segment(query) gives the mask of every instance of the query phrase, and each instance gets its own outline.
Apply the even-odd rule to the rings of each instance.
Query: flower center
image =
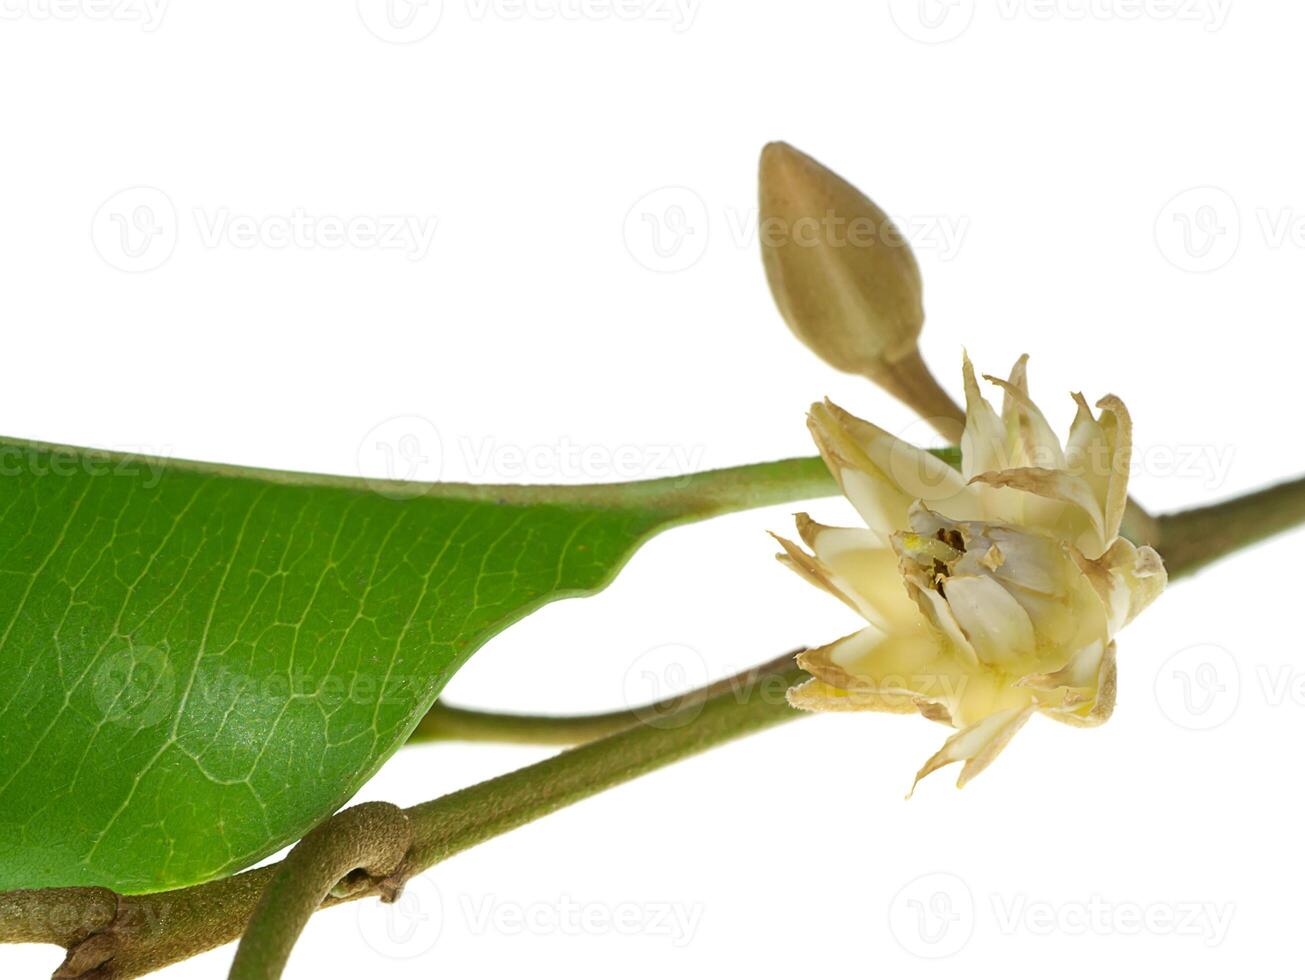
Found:
[[[959,530],[952,528],[941,528],[935,533],[935,538],[961,555],[965,554],[965,541]],[[950,572],[950,564],[935,556],[932,565],[931,586],[941,595],[945,598],[945,581]]]

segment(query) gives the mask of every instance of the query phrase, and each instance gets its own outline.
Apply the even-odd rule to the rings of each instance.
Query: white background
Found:
[[[398,28],[370,1],[166,5],[96,1],[3,0],[0,39],[4,364],[0,427],[7,435],[292,469],[383,475],[359,445],[394,416],[424,417],[440,478],[500,482],[612,480],[810,453],[803,410],[825,394],[891,428],[922,436],[908,412],[863,381],[833,373],[792,339],[771,307],[753,238],[756,154],[768,139],[788,139],[872,194],[912,234],[926,281],[926,356],[955,393],[962,344],[992,374],[1030,351],[1034,394],[1063,429],[1073,389],[1123,396],[1137,424],[1136,497],[1157,510],[1195,505],[1291,475],[1305,464],[1298,433],[1305,211],[1299,67],[1305,8],[1245,0],[824,2],[604,0],[443,0]],[[454,858],[411,887],[414,900],[388,921],[370,902],[317,916],[287,975],[722,975],[936,976],[953,969],[1094,978],[1110,967],[1205,978],[1275,968],[1298,950],[1301,788],[1292,760],[1305,731],[1297,533],[1177,585],[1121,638],[1119,710],[1105,728],[1082,732],[1035,718],[992,769],[961,793],[940,773],[904,803],[911,776],[945,734],[922,719],[870,715],[802,720],[651,775]],[[849,631],[850,614],[776,565],[765,530],[789,528],[788,507],[669,533],[645,548],[603,596],[553,605],[490,643],[447,688],[450,702],[524,710],[605,710],[625,703],[647,650],[675,643],[688,670],[716,676]],[[545,756],[546,749],[445,745],[401,751],[362,794],[407,805]],[[44,976],[61,958],[54,948],[0,948],[5,976]],[[370,220],[435,230],[383,248],[365,238]],[[172,978],[223,976],[230,947],[168,970]],[[319,233],[286,245],[276,233],[297,212]],[[841,500],[809,505],[829,524],[850,516]]]

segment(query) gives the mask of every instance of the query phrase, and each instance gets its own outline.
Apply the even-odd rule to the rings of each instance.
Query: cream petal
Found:
[[[954,723],[949,709],[945,704],[920,698],[916,698],[914,703],[920,714],[927,719],[952,727]]]
[[[1096,403],[1101,412],[1100,423],[1111,448],[1111,458],[1106,492],[1102,505],[1107,542],[1113,541],[1118,535],[1127,503],[1127,490],[1130,474],[1132,446],[1132,425],[1131,418],[1123,402],[1115,396],[1107,395]]]
[[[977,576],[952,576],[946,580],[944,589],[947,602],[961,628],[970,641],[980,660],[992,666],[1003,666],[1034,655],[1036,646],[1034,626],[1027,613],[1014,597],[992,578]]]
[[[1006,585],[1014,585],[1046,595],[1059,595],[1066,591],[1065,576],[1070,572],[1078,573],[1072,561],[1065,553],[1062,542],[1048,534],[1035,530],[992,525],[983,529],[982,538],[975,538],[974,543],[955,568],[958,574],[980,574],[985,570]],[[997,554],[990,557],[991,548],[996,548]]]
[[[1081,578],[1067,594],[1050,597],[1011,585],[1006,589],[1025,610],[1034,624],[1039,650],[1037,669],[1049,669],[1058,665],[1057,656],[1063,657],[1063,652],[1079,649],[1087,643],[1111,635],[1106,609],[1096,591]]]
[[[812,584],[829,593],[863,616],[869,622],[879,625],[887,625],[876,622],[878,617],[875,608],[855,591],[848,587],[819,562],[792,541],[772,532],[772,536],[784,550],[776,556],[779,561]]]
[[[908,593],[915,603],[917,608],[954,648],[959,660],[975,668],[980,662],[977,654],[969,639],[962,630],[951,608],[944,597],[932,588],[911,577],[906,582]]]
[[[938,457],[890,434],[884,430],[849,413],[830,402],[812,407],[810,419],[819,446],[822,440],[847,464],[864,475],[857,481],[845,472],[839,478],[859,512],[863,504],[851,495],[853,491],[873,498],[868,509],[877,522],[870,525],[877,531],[891,531],[904,526],[906,508],[916,499],[928,501],[955,516],[976,517],[980,515],[978,488],[969,487],[958,472]],[[889,495],[879,483],[887,483],[893,492]],[[886,495],[890,505],[882,503]]]
[[[976,482],[998,487],[1012,487],[1038,496],[1063,502],[1072,505],[1063,511],[1057,529],[1062,537],[1074,544],[1091,557],[1098,555],[1105,549],[1107,541],[1101,507],[1091,488],[1084,479],[1066,471],[1030,467],[981,474],[973,478]]]
[[[891,539],[892,548],[901,559],[900,572],[904,579],[907,592],[917,609],[940,635],[940,641],[949,643],[960,661],[971,667],[978,667],[979,660],[971,643],[962,630],[946,600],[937,590],[935,579],[939,565],[948,568],[965,554],[942,539],[949,530],[964,536],[963,526],[947,520],[917,503],[912,508],[908,521],[915,530],[898,532]]]
[[[1101,593],[1119,585],[1099,564],[1084,560],[1079,552],[1044,530],[989,523],[952,522],[917,503],[907,517],[913,531],[894,534],[891,545],[903,558],[902,570],[913,597],[934,626],[946,633],[953,616],[943,616],[936,610],[938,583],[946,593],[949,577],[993,578],[1024,610],[1033,624],[1039,658],[1059,650],[1073,650],[1108,633],[1108,621]]]
[[[1117,679],[1116,645],[1112,642],[1106,646],[1101,657],[1094,689],[1091,696],[1076,704],[1068,701],[1060,707],[1042,709],[1045,715],[1057,721],[1076,727],[1096,727],[1108,720],[1113,713],[1116,701]]]
[[[1010,464],[1009,451],[1006,440],[1006,430],[1000,418],[980,392],[972,363],[966,353],[963,360],[963,371],[966,402],[966,424],[961,440],[962,462],[962,476],[968,481],[980,473],[1007,468]]]
[[[986,379],[1006,391],[1006,405],[1013,405],[1010,415],[1015,424],[1015,433],[1023,453],[1023,466],[1033,466],[1052,469],[1062,469],[1065,465],[1065,456],[1059,439],[1041,411],[1029,397],[1026,391],[998,378],[984,375]]]
[[[919,613],[906,590],[898,566],[897,554],[890,548],[883,546],[875,534],[865,529],[832,527],[817,523],[805,514],[797,514],[796,519],[799,534],[835,582],[857,596],[863,606],[874,614],[866,617],[878,625],[902,625],[911,623],[918,619]]]
[[[1027,377],[1027,366],[1030,356],[1026,353],[1020,356],[1012,367],[1008,380],[1008,385],[1014,390],[1028,397],[1029,391]],[[1018,407],[1010,396],[1012,392],[1008,391],[1003,401],[1002,412],[1003,421],[1008,422],[1013,421]]]
[[[908,798],[912,795],[920,780],[938,769],[955,762],[966,761],[956,785],[961,788],[991,763],[1036,709],[1031,699],[1028,705],[996,712],[962,730],[948,739],[940,750],[932,756],[918,772]]]
[[[1162,593],[1167,583],[1167,573],[1160,555],[1149,546],[1138,547],[1120,537],[1095,564],[1107,573],[1108,588],[1103,590],[1103,600],[1111,610],[1112,633],[1129,623]]]
[[[874,686],[848,672],[844,666],[834,660],[835,653],[850,650],[855,658],[864,657],[885,639],[885,633],[872,627],[867,627],[824,646],[809,649],[797,655],[796,661],[799,667],[833,687],[848,691],[856,690],[871,691],[875,690]],[[901,691],[897,693],[914,695],[915,692]]]
[[[885,540],[892,531],[901,526],[912,500],[893,482],[865,459],[837,426],[829,422],[824,406],[813,406],[808,425],[819,452],[845,495],[872,532]]]
[[[921,623],[918,631],[898,631],[886,634],[871,627],[857,632],[826,646],[805,651],[797,657],[798,665],[821,681],[844,691],[901,695],[949,703],[965,691],[968,673],[948,650],[943,649]]]
[[[786,695],[789,704],[797,709],[811,711],[875,711],[902,714],[910,714],[918,711],[917,698],[906,695],[895,695],[873,692],[842,690],[818,679],[813,678],[789,689]]]
[[[1021,420],[1019,403],[1016,399],[1017,395],[1028,396],[1027,365],[1030,356],[1026,353],[1018,358],[1010,372],[1002,402],[1001,417],[1007,433],[1007,444],[1013,447],[1009,467],[1015,467],[1031,465],[1031,461],[1026,457],[1020,437]]]
[[[1016,686],[1028,687],[1039,690],[1048,691],[1061,687],[1086,688],[1095,689],[1100,667],[1106,644],[1104,640],[1098,639],[1088,644],[1071,656],[1065,666],[1051,673],[1032,674],[1020,679]]]
[[[1132,441],[1131,419],[1123,403],[1116,396],[1105,396],[1097,404],[1102,410],[1100,419],[1095,418],[1082,395],[1075,393],[1074,398],[1078,407],[1066,448],[1066,468],[1088,486],[1097,503],[1102,525],[1103,550],[1117,535],[1126,504]],[[1099,551],[1087,556],[1098,557]]]
[[[971,363],[966,356],[964,367],[967,406],[966,427],[961,439],[962,473],[974,490],[979,508],[978,519],[1022,523],[1024,518],[1026,495],[1009,489],[974,484],[972,478],[978,473],[1009,468],[1015,464],[1016,439],[980,393]],[[959,517],[967,516],[947,510],[950,516]]]

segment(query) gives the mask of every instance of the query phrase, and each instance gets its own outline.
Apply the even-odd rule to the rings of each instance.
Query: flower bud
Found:
[[[924,319],[920,273],[909,244],[889,218],[875,203],[832,171],[784,142],[769,143],[761,154],[759,235],[768,283],[781,314],[797,337],[820,357],[838,369],[882,381],[901,371],[903,362],[913,358]]]

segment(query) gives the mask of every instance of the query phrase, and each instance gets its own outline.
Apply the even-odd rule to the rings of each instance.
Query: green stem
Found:
[[[757,682],[759,673],[774,673],[779,664],[792,659],[798,651],[762,666],[692,691],[633,708],[605,713],[563,716],[512,714],[453,707],[437,702],[422,720],[408,742],[465,741],[569,746],[598,739],[640,725],[661,725],[664,719],[686,707]]]
[[[1162,554],[1171,578],[1191,573],[1223,557],[1305,522],[1305,478],[1301,478],[1205,507],[1162,516],[1158,520]]]
[[[1144,534],[1136,527],[1125,527],[1125,535],[1134,541],[1157,540],[1170,578],[1175,580],[1255,543],[1305,523],[1305,477],[1207,507],[1147,519],[1155,525]],[[539,716],[498,713],[450,706],[438,702],[418,725],[409,742],[417,743],[444,740],[552,745],[572,745],[598,738],[638,723],[646,712],[665,709],[661,706],[591,715],[569,716]]]
[[[417,872],[485,840],[522,825],[576,801],[700,751],[800,716],[786,702],[785,691],[806,677],[788,654],[736,679],[732,687],[703,700],[691,701],[672,714],[578,747],[530,767],[516,771],[407,810],[416,842],[408,860]]]
[[[323,900],[346,881],[349,886],[343,894],[387,888],[387,879],[399,869],[412,842],[411,826],[403,810],[389,803],[365,803],[339,813],[307,834],[291,851],[266,886],[238,946],[230,972],[231,980],[278,980],[295,943],[310,917],[321,907]],[[386,896],[392,900],[396,891],[390,885]]]
[[[547,745],[573,745],[603,737],[629,727],[637,721],[629,711],[573,716],[528,715],[491,712],[455,707],[436,702],[409,737],[408,744],[442,741],[489,742]]]
[[[793,458],[620,485],[623,501],[683,515],[688,519],[697,520],[748,509],[836,495],[841,491],[822,459],[817,456]],[[611,488],[599,485],[554,488],[567,503],[611,505]]]
[[[386,817],[351,830],[358,808],[343,812],[307,836],[285,861],[198,886],[150,895],[118,896],[100,889],[48,889],[0,895],[0,940],[64,944],[69,953],[55,976],[62,980],[129,980],[239,938],[248,925],[255,939],[237,964],[241,977],[270,977],[298,934],[309,910],[375,895],[390,896],[401,881],[462,850],[622,782],[729,740],[802,716],[785,702],[786,689],[806,678],[789,653],[773,661],[684,697],[674,710],[536,764],[403,811],[403,822]],[[408,848],[402,866],[390,875],[387,866],[396,840]],[[376,865],[363,876],[342,873],[355,860]],[[346,887],[330,887],[342,878]]]
[[[395,883],[459,851],[643,773],[737,737],[801,716],[787,706],[782,692],[805,676],[787,655],[756,670],[687,697],[666,714],[639,709],[577,719],[532,719],[444,708],[429,725],[430,738],[474,733],[479,739],[509,735],[560,741],[608,732],[603,737],[526,768],[403,811],[411,840],[401,869],[389,878],[342,876],[356,891],[331,890],[319,907],[385,892]],[[51,889],[0,895],[0,940],[57,943],[70,951],[57,976],[82,980],[126,980],[239,938],[273,881],[300,881],[298,876],[274,864],[204,885],[154,895],[116,896],[101,889]],[[1234,500],[1161,519],[1162,552],[1174,578],[1305,520],[1304,479]],[[293,860],[314,866],[307,887],[284,885],[295,894],[267,900],[272,908],[291,906],[285,914],[272,913],[255,937],[255,948],[263,948],[248,976],[271,976],[267,967],[283,957],[309,910],[317,908],[323,884],[356,858],[365,865],[368,852],[313,845]],[[749,490],[727,478],[710,489],[722,510],[794,498],[824,484],[812,460],[771,464],[796,481],[787,489]],[[391,834],[382,833],[372,845],[399,840],[397,820]],[[374,874],[385,873],[387,860],[375,860]],[[324,864],[308,861],[314,854],[331,856]],[[352,810],[323,826],[331,828]]]

